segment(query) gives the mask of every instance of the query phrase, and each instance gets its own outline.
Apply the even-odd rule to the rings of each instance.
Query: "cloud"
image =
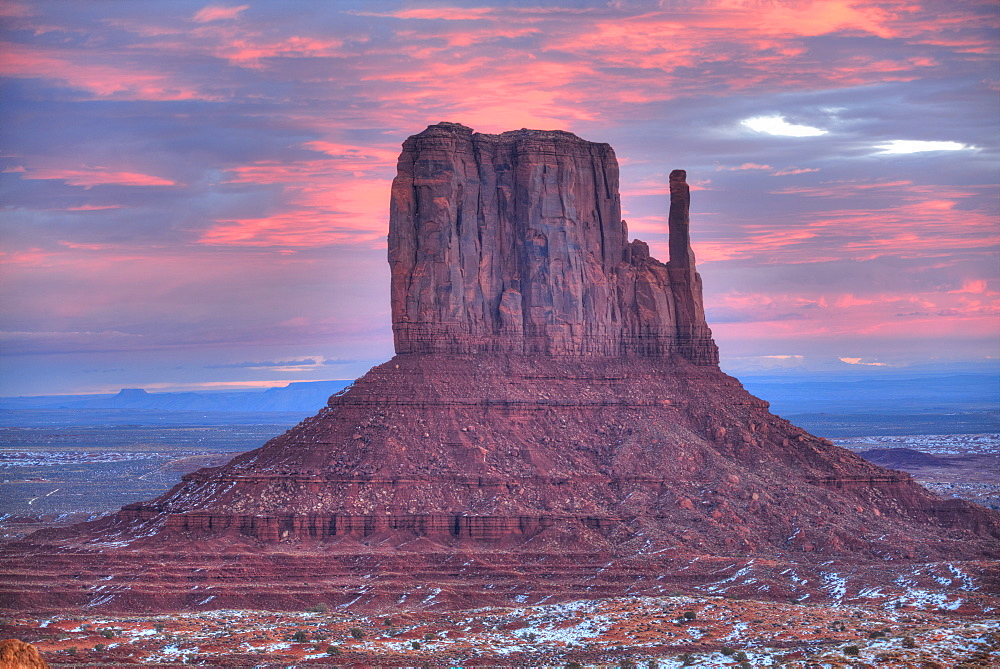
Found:
[[[769,165],[764,165],[748,162],[738,166],[732,167],[718,167],[719,170],[739,171],[746,170],[769,170],[774,169]]]
[[[885,154],[905,154],[922,152],[970,150],[975,148],[962,143],[951,141],[902,140],[892,140],[886,143],[877,145],[875,148],[881,149],[880,153]]]
[[[778,136],[797,137],[804,137],[817,136],[827,134],[827,130],[805,125],[788,123],[783,117],[775,115],[749,118],[740,122],[744,125],[757,132]]]
[[[249,5],[229,6],[210,5],[201,9],[193,16],[192,20],[199,23],[203,23],[222,20],[231,20],[237,18],[239,14],[249,8]]]
[[[963,282],[961,288],[947,292],[950,294],[960,294],[964,293],[973,294],[982,294],[987,293],[987,280],[968,280]]]
[[[299,360],[273,361],[251,362],[246,362],[212,365],[207,365],[206,368],[213,369],[261,369],[275,367],[279,367],[283,368],[294,367],[314,366],[318,364],[316,360],[312,358],[306,358]]]
[[[789,167],[773,172],[773,176],[783,176],[804,174],[821,171],[819,168],[801,168]]]
[[[840,360],[845,363],[851,365],[876,366],[890,366],[886,363],[878,362],[863,362],[861,357],[841,357]]]
[[[138,186],[176,186],[176,182],[151,175],[132,172],[114,171],[99,167],[90,169],[33,169],[20,175],[22,179],[58,180],[70,185],[88,188],[100,185]],[[95,208],[115,208],[113,206]],[[75,210],[88,210],[85,208],[78,208]]]

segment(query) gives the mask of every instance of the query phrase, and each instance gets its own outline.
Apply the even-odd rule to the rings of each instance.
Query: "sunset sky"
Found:
[[[351,379],[392,355],[385,248],[390,184],[402,140],[435,122],[456,121],[488,133],[522,128],[563,129],[613,146],[621,165],[622,207],[632,236],[650,242],[654,256],[666,259],[667,174],[685,168],[692,187],[692,233],[711,325],[722,350],[724,370],[737,373],[995,368],[999,344],[998,178],[1000,131],[997,3],[955,0],[819,1],[511,2],[507,3],[259,1],[240,2],[4,0],[0,99],[2,234],[0,261],[0,396],[108,392],[124,387],[164,390],[264,387],[300,380]]]

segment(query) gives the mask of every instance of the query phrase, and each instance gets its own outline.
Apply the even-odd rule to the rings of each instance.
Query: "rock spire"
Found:
[[[514,353],[560,355],[631,355],[653,357],[682,356],[697,364],[716,365],[719,355],[704,317],[700,281],[689,242],[687,189],[682,169],[671,174],[670,263],[665,265],[650,256],[646,243],[628,241],[626,222],[621,219],[616,156],[608,144],[588,142],[563,131],[519,130],[496,135],[477,133],[458,123],[439,123],[405,141],[392,188],[389,239],[393,325],[397,353]]]

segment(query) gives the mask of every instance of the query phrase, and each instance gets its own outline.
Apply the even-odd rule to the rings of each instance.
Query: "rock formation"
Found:
[[[17,639],[7,639],[0,642],[0,667],[7,669],[48,669],[48,664],[33,645]]]
[[[854,591],[893,580],[915,560],[981,560],[998,556],[999,515],[969,503],[935,497],[900,472],[880,468],[767,412],[768,405],[719,370],[688,236],[689,192],[681,169],[670,174],[669,262],[658,262],[641,241],[629,242],[619,206],[616,162],[612,149],[562,132],[524,130],[494,135],[477,134],[459,124],[441,123],[405,141],[392,191],[389,240],[396,357],[374,368],[301,425],[220,467],[199,470],[159,498],[69,531],[38,533],[7,551],[6,607],[86,605],[122,610],[193,607],[300,607],[318,602],[354,608],[479,604],[704,588],[754,567],[745,597],[823,596],[823,573],[834,560],[855,573]],[[40,588],[38,581],[45,574],[66,573],[65,586]]]
[[[566,132],[516,131],[498,135],[476,134],[460,124],[441,123],[405,141],[392,188],[389,257],[392,274],[392,313],[397,353],[520,354],[668,357],[676,353],[699,365],[717,364],[719,355],[705,323],[700,284],[689,243],[688,222],[689,195],[683,170],[671,173],[670,260],[666,265],[650,257],[646,243],[629,241],[620,210],[617,161],[610,145],[590,143]]]

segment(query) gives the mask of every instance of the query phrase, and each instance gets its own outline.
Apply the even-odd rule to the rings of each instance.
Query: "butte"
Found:
[[[374,368],[297,427],[220,467],[198,470],[160,497],[90,523],[37,533],[3,548],[3,607],[27,610],[82,607],[121,612],[217,608],[302,608],[322,602],[342,610],[375,611],[425,606],[463,607],[641,594],[725,592],[746,598],[845,601],[868,587],[888,587],[927,564],[948,561],[989,582],[989,560],[1000,555],[1000,514],[962,500],[937,498],[903,473],[880,468],[779,418],[718,367],[718,351],[704,317],[701,282],[689,241],[689,190],[682,170],[670,174],[669,260],[656,260],[642,241],[629,241],[620,213],[617,162],[612,148],[559,131],[520,130],[491,136],[454,123],[439,123],[405,141],[392,187],[388,244],[395,357]]]

